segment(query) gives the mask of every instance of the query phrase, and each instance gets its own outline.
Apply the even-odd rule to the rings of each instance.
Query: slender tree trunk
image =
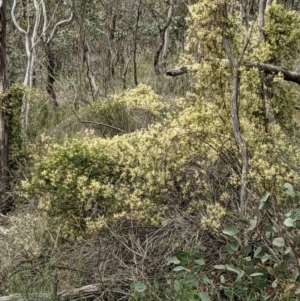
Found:
[[[227,36],[227,20],[228,20],[226,3],[224,3],[222,9],[223,22],[222,27],[222,37],[224,49],[230,63],[232,70],[232,88],[231,111],[231,120],[234,137],[237,144],[241,153],[242,161],[241,178],[240,201],[239,207],[241,212],[245,212],[247,208],[247,176],[249,168],[248,158],[248,154],[246,144],[242,137],[240,129],[239,112],[238,108],[239,94],[240,63],[234,56],[232,51],[230,42]]]
[[[169,48],[169,33],[170,31],[168,26],[164,34],[164,43],[162,55],[162,58],[163,74],[166,70],[167,63],[167,59]],[[170,0],[170,4],[168,12],[167,20],[171,18],[172,18],[173,10],[174,3],[173,0]]]
[[[159,28],[160,40],[161,40],[159,45],[155,53],[154,58],[154,68],[156,75],[160,75],[161,73],[161,71],[159,67],[159,60],[161,52],[165,44],[165,35],[166,31],[171,23],[174,9],[173,0],[169,0],[169,8],[167,20],[165,24],[162,28]]]
[[[6,55],[6,0],[0,0],[0,168],[1,172],[0,177],[0,213],[6,214],[10,208],[8,192],[9,188],[9,130],[8,125],[9,117],[7,112],[8,102],[8,96],[6,95],[7,85],[7,78]]]
[[[264,15],[267,3],[267,0],[260,0],[259,3],[258,23],[259,36],[259,40],[260,44],[263,44],[265,42],[265,38],[263,30],[264,22]]]
[[[99,95],[99,89],[96,83],[96,81],[92,67],[90,56],[90,48],[87,42],[84,39],[83,44],[83,58],[87,68],[87,75],[89,82],[92,94],[93,101],[95,101]]]
[[[47,73],[46,90],[50,97],[51,97],[54,107],[58,107],[58,104],[56,94],[54,88],[55,76],[54,72],[55,68],[55,60],[54,55],[50,47],[50,42],[44,44],[46,56],[47,58]]]
[[[137,11],[136,22],[135,27],[134,38],[133,53],[133,57],[134,77],[134,81],[136,86],[138,85],[137,72],[137,64],[136,60],[137,52],[138,29],[139,19],[140,21],[141,10],[141,6],[142,0],[139,0]]]

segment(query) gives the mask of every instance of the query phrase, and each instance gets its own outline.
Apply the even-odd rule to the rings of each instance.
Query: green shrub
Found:
[[[91,104],[90,108],[88,110],[84,109],[80,114],[81,118],[87,119],[93,122],[92,128],[95,130],[95,133],[101,136],[111,136],[125,132],[129,133],[142,128],[147,128],[152,123],[161,121],[167,109],[167,104],[164,102],[162,97],[154,93],[151,87],[141,84],[134,88],[126,91],[120,94],[110,96],[106,99],[101,99]],[[110,128],[96,123],[98,122],[111,126]]]
[[[227,226],[217,234],[218,241],[225,241],[218,253],[220,258],[212,258],[207,248],[201,244],[184,252],[177,252],[171,257],[167,259],[167,265],[172,267],[172,271],[154,277],[153,287],[144,285],[143,292],[134,287],[137,294],[150,294],[152,290],[161,297],[173,300],[259,300],[271,298],[275,300],[296,300],[300,290],[300,283],[299,250],[300,210],[299,204],[300,198],[300,192],[295,192],[291,184],[285,182],[286,196],[286,204],[277,203],[275,194],[269,192],[260,200],[259,211],[253,219],[236,220],[236,225]],[[138,287],[142,287],[142,282]]]

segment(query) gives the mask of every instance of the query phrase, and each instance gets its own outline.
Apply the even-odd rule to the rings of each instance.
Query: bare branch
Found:
[[[98,125],[113,129],[124,133],[128,133],[127,132],[121,129],[104,123],[98,122],[89,121],[81,120],[80,118],[75,111],[75,110],[72,109],[72,110],[74,114],[77,118],[80,123],[87,124]]]
[[[69,290],[62,291],[57,293],[59,299],[65,301],[70,300],[76,300],[89,298],[101,295],[101,293],[103,290],[103,284],[91,284],[82,287]],[[23,301],[25,300],[22,295],[23,294],[12,294],[14,295],[0,297],[0,301]],[[53,296],[49,293],[43,293],[39,294],[32,294],[30,297],[34,300],[48,300],[52,298]]]
[[[294,82],[300,85],[300,73],[287,70],[283,68],[269,64],[257,63],[253,63],[249,62],[249,63],[244,64],[249,67],[255,67],[267,74],[274,75],[282,74],[284,80]]]
[[[23,28],[22,29],[16,19],[15,14],[15,10],[17,2],[17,0],[14,0],[13,5],[11,10],[11,14],[13,22],[15,26],[19,32],[25,35],[28,34],[29,30],[29,25],[26,32]]]
[[[56,23],[47,41],[48,44],[52,39],[59,27],[65,24],[70,23],[73,19],[74,15],[73,10],[74,4],[74,0],[70,0],[71,8],[71,14],[69,18],[58,22]]]
[[[299,72],[291,71],[288,70],[280,67],[269,64],[260,63],[256,62],[245,62],[244,65],[251,68],[252,67],[256,68],[266,74],[273,75],[277,75],[282,74],[284,80],[296,83],[300,86],[300,74]],[[193,65],[186,65],[184,66],[166,71],[166,75],[174,77],[179,76],[186,73],[199,71],[200,69],[200,64],[198,69],[196,68],[192,68]],[[218,60],[228,64],[229,64],[229,60],[221,59],[223,60]]]
[[[179,76],[188,72],[188,68],[187,66],[183,66],[178,69],[173,69],[166,71],[166,75],[169,76],[170,76],[174,77]]]

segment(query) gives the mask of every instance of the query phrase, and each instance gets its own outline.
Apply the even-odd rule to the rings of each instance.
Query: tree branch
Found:
[[[266,74],[271,75],[277,75],[282,74],[284,80],[289,81],[296,83],[300,86],[300,73],[298,72],[292,71],[276,66],[269,64],[260,63],[256,62],[245,62],[244,65],[251,68],[251,67],[256,68]],[[186,65],[184,66],[166,71],[166,75],[174,77],[182,75],[186,73],[192,72],[196,72],[200,70],[200,67],[196,68],[193,68],[193,65]],[[225,62],[229,65],[229,61],[223,59],[219,61]]]
[[[85,124],[98,125],[113,129],[123,133],[127,133],[127,132],[121,129],[104,123],[98,122],[89,121],[81,120],[80,118],[75,111],[76,110],[72,110],[74,114],[77,118],[80,123]],[[1,298],[0,300],[1,301]]]
[[[47,41],[48,44],[52,39],[59,27],[65,24],[69,23],[73,20],[74,14],[73,15],[74,0],[70,0],[71,8],[71,14],[69,18],[65,20],[60,21],[56,23]]]

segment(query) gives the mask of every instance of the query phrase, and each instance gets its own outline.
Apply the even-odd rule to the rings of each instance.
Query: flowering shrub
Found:
[[[108,122],[118,122],[109,116],[119,117],[128,124],[119,127],[133,133],[118,135],[104,139],[88,134],[82,140],[74,139],[61,144],[51,144],[46,147],[46,153],[36,157],[32,177],[22,184],[22,196],[38,198],[39,208],[46,211],[50,216],[62,219],[64,227],[78,231],[83,231],[99,217],[110,220],[128,216],[150,223],[158,224],[170,205],[180,206],[189,214],[200,210],[203,219],[199,223],[204,229],[214,229],[220,226],[220,221],[226,213],[224,207],[238,206],[239,199],[241,156],[232,133],[231,116],[231,97],[232,93],[231,72],[222,59],[224,55],[220,26],[218,1],[203,1],[192,6],[191,11],[189,43],[187,48],[189,53],[200,40],[205,60],[198,65],[194,77],[194,91],[177,100],[177,112],[165,113],[168,108],[161,97],[155,94],[149,87],[142,85],[111,98],[106,102],[97,102],[91,107],[101,120],[106,116]],[[241,67],[240,74],[239,101],[239,115],[240,129],[248,150],[250,169],[248,176],[249,201],[255,202],[265,190],[276,192],[279,201],[282,194],[281,187],[287,181],[297,184],[300,179],[298,169],[300,162],[300,156],[289,130],[293,128],[292,118],[288,113],[295,103],[295,97],[300,92],[285,84],[280,76],[263,78],[258,70]],[[268,61],[271,50],[259,53],[251,50],[258,47],[258,39],[251,35],[248,28],[231,15],[228,26],[234,53],[238,55],[249,38],[249,44],[244,55],[244,60],[258,59],[259,54],[262,61]],[[188,53],[181,60],[190,63],[192,56]],[[198,28],[199,23],[203,25],[202,29],[192,33],[193,29]],[[276,6],[277,15],[286,13]],[[274,33],[267,31],[269,42]],[[288,19],[295,20],[294,14]],[[111,108],[113,115],[109,114]]]

